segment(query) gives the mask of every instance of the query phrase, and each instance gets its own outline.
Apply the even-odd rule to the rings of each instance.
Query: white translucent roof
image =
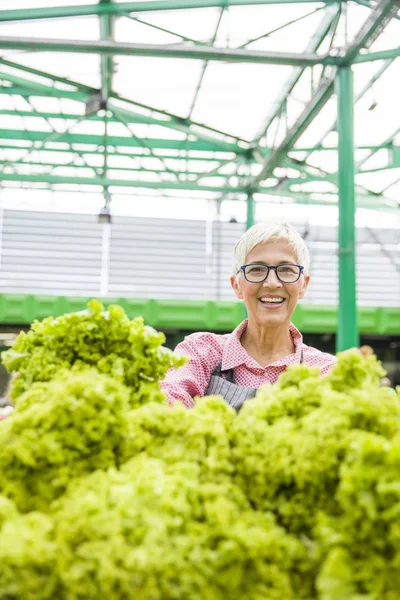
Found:
[[[269,160],[290,137],[325,78],[334,77],[333,65],[300,66],[243,61],[207,59],[206,50],[281,53],[305,57],[311,54],[339,56],[360,37],[360,32],[374,14],[375,3],[368,0],[350,1],[340,6],[329,2],[231,1],[182,1],[179,5],[192,7],[172,10],[177,0],[125,2],[113,1],[122,10],[111,17],[112,32],[106,40],[98,3],[87,0],[12,0],[0,0],[0,169],[2,173],[3,198],[15,197],[15,189],[33,189],[35,198],[45,198],[44,190],[69,205],[71,196],[81,206],[91,198],[96,206],[106,194],[115,210],[128,210],[142,212],[164,202],[181,214],[183,203],[218,201],[231,208],[232,202],[243,217],[248,189],[253,191],[257,204],[269,206],[304,204],[307,210],[316,204],[333,208],[337,203],[337,97],[332,95],[310,121],[309,126],[280,153],[278,162],[261,182],[256,179]],[[393,53],[389,58],[354,64],[354,132],[357,206],[367,210],[398,211],[400,196],[400,59]],[[364,53],[399,49],[400,16],[393,11],[383,20],[380,35],[371,35]],[[106,109],[85,118],[85,107],[90,99],[105,89],[105,72],[109,68],[112,82]],[[125,55],[117,45],[107,67],[96,44],[101,39],[123,45]],[[45,46],[51,42],[94,42],[90,52]],[[169,56],[171,48],[183,51],[198,49],[204,53],[195,58]],[[47,18],[64,6],[67,17]],[[158,56],[163,48],[166,56]]]

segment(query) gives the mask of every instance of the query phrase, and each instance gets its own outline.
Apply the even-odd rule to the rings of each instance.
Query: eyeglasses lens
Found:
[[[276,268],[276,272],[279,279],[283,282],[287,283],[294,282],[298,279],[299,275],[299,267],[292,265],[281,265]],[[245,274],[248,281],[256,283],[264,281],[266,279],[268,271],[268,267],[261,265],[248,265],[245,270]]]

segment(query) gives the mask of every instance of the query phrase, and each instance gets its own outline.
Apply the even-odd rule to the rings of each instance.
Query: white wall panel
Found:
[[[229,282],[232,262],[232,249],[245,227],[242,223],[216,222],[180,219],[113,217],[108,245],[104,247],[103,226],[98,223],[96,215],[67,214],[4,210],[0,246],[0,288],[3,293],[99,296],[169,299],[234,300],[234,295]],[[400,235],[398,230],[375,230],[357,229],[357,293],[359,306],[400,306]],[[311,281],[304,303],[336,305],[338,300],[337,228],[333,227],[310,227],[305,224],[297,224],[299,232],[308,231],[307,240],[311,255]],[[109,260],[104,262],[104,252]],[[107,274],[103,271],[107,263]]]

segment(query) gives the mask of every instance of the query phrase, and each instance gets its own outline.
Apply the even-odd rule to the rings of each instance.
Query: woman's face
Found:
[[[289,322],[298,301],[304,296],[310,277],[302,274],[296,283],[283,283],[278,279],[275,270],[270,270],[266,281],[259,283],[247,282],[242,271],[238,278],[231,276],[231,284],[237,297],[244,300],[249,316],[249,320],[260,325],[279,326]],[[270,266],[276,266],[283,263],[299,264],[292,248],[286,240],[278,240],[259,244],[247,255],[245,264],[254,263],[260,263]],[[267,298],[282,299],[281,303],[268,303]]]

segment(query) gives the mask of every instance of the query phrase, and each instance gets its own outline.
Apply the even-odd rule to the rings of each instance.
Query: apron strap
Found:
[[[224,371],[221,370],[222,364],[222,362],[219,362],[212,373],[212,376],[222,377],[228,381],[232,383],[236,383],[235,380],[234,376],[233,369],[229,369]],[[303,349],[302,347],[301,352],[299,364],[302,364],[304,361],[304,356]]]
[[[221,371],[222,363],[221,361],[216,367],[212,373],[212,377],[213,376],[221,377],[232,383],[236,383],[234,378],[233,369],[229,369],[225,371]]]

